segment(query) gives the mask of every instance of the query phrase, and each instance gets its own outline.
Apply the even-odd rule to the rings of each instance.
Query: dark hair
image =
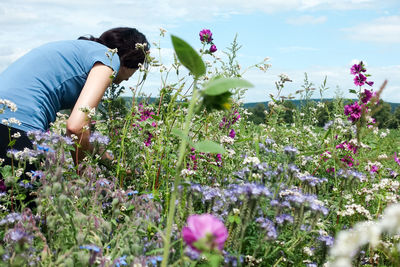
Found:
[[[136,29],[127,27],[117,27],[109,30],[105,32],[98,38],[92,36],[86,37],[82,36],[77,39],[84,40],[88,40],[97,42],[102,44],[106,46],[111,49],[117,48],[121,66],[129,68],[138,68],[140,63],[141,64],[145,63],[146,56],[146,52],[149,51],[150,46],[145,36]],[[145,44],[144,48],[137,48],[135,44]]]

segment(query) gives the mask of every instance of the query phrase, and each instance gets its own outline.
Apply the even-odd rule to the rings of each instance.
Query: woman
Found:
[[[26,135],[26,131],[37,130],[47,131],[51,122],[55,121],[57,112],[63,109],[73,109],[67,122],[67,134],[77,136],[80,143],[80,147],[74,158],[75,164],[85,156],[84,152],[92,149],[89,142],[90,130],[85,130],[88,123],[87,114],[82,111],[83,107],[96,108],[112,80],[116,85],[124,80],[128,80],[145,60],[146,54],[149,48],[149,44],[145,36],[134,28],[121,27],[112,29],[105,32],[98,38],[90,37],[81,37],[77,40],[62,41],[49,43],[32,50],[9,66],[5,71],[0,74],[0,99],[6,99],[16,104],[18,110],[14,112],[6,108],[0,116],[0,158],[4,159],[6,164],[10,164],[10,159],[6,157],[6,152],[9,148],[9,129],[11,125],[11,135],[18,133],[22,136],[17,138],[13,148],[20,150],[26,147],[31,148],[32,144]],[[10,124],[10,118],[16,118],[20,124]],[[117,49],[117,54],[113,55],[110,49]],[[143,44],[144,49],[137,46],[137,44]]]

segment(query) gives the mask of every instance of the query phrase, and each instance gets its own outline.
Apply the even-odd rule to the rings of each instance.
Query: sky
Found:
[[[236,58],[243,70],[268,58],[269,68],[265,73],[256,68],[251,68],[243,74],[244,78],[255,85],[245,93],[244,102],[262,102],[270,100],[269,94],[276,94],[275,82],[279,79],[279,74],[287,74],[292,81],[286,84],[281,94],[288,95],[303,88],[305,73],[317,89],[313,97],[319,98],[319,88],[326,77],[328,90],[324,93],[323,97],[333,97],[339,94],[344,97],[353,97],[348,93],[349,89],[356,89],[349,69],[352,65],[362,60],[366,65],[367,71],[372,76],[368,79],[375,82],[372,90],[378,90],[384,80],[389,80],[381,99],[390,102],[400,103],[400,0],[211,0],[107,0],[0,0],[0,73],[15,60],[33,48],[48,42],[69,39],[75,39],[83,35],[99,35],[110,28],[123,26],[134,27],[145,34],[150,43],[160,43],[163,64],[171,64],[173,58],[170,38],[171,34],[179,36],[197,49],[201,48],[198,33],[203,29],[209,29],[213,32],[214,43],[218,49],[216,56],[226,59],[225,53],[235,37],[241,46]],[[144,88],[144,93],[156,97],[161,86],[159,69],[152,69]],[[122,84],[127,87],[133,86],[136,81],[129,81]],[[150,52],[155,56],[159,55],[153,44]],[[160,37],[160,27],[167,31],[165,37]]]

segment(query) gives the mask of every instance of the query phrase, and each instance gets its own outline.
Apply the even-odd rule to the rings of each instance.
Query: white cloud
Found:
[[[367,23],[363,23],[350,28],[343,29],[347,34],[348,38],[353,40],[369,42],[386,43],[400,43],[400,16],[388,16],[379,18]]]
[[[293,25],[300,26],[311,24],[321,24],[325,22],[326,22],[327,18],[328,17],[322,16],[317,17],[308,15],[303,15],[305,16],[294,17],[287,19],[286,22]]]

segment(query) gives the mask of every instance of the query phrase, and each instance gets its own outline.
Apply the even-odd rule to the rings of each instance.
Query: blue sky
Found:
[[[242,47],[238,55],[238,61],[243,68],[259,62],[268,56],[271,67],[266,73],[253,69],[243,75],[256,86],[248,90],[245,96],[244,102],[268,101],[270,93],[275,93],[275,83],[282,72],[286,74],[294,81],[285,87],[283,94],[287,95],[301,88],[305,72],[318,89],[326,75],[330,90],[324,95],[331,98],[339,89],[346,97],[348,89],[354,88],[349,70],[352,64],[359,60],[366,62],[368,72],[373,76],[369,79],[376,82],[373,89],[377,90],[384,80],[388,79],[389,83],[383,94],[383,100],[400,103],[400,0],[251,0],[205,0],[201,1],[183,0],[147,0],[133,1],[123,0],[115,1],[93,0],[11,0],[0,2],[0,11],[0,72],[14,60],[34,47],[46,42],[64,39],[73,39],[86,34],[98,35],[110,28],[120,26],[136,27],[146,35],[151,43],[161,41],[165,63],[169,65],[172,54],[169,34],[174,34],[184,39],[196,48],[201,48],[197,33],[205,27],[213,32],[214,42],[219,50],[216,55],[223,58],[223,52],[237,34],[239,43]],[[156,97],[160,84],[159,71],[153,70],[144,92]],[[159,27],[167,30],[166,37],[160,40]],[[125,86],[133,85],[133,82],[127,82]]]

